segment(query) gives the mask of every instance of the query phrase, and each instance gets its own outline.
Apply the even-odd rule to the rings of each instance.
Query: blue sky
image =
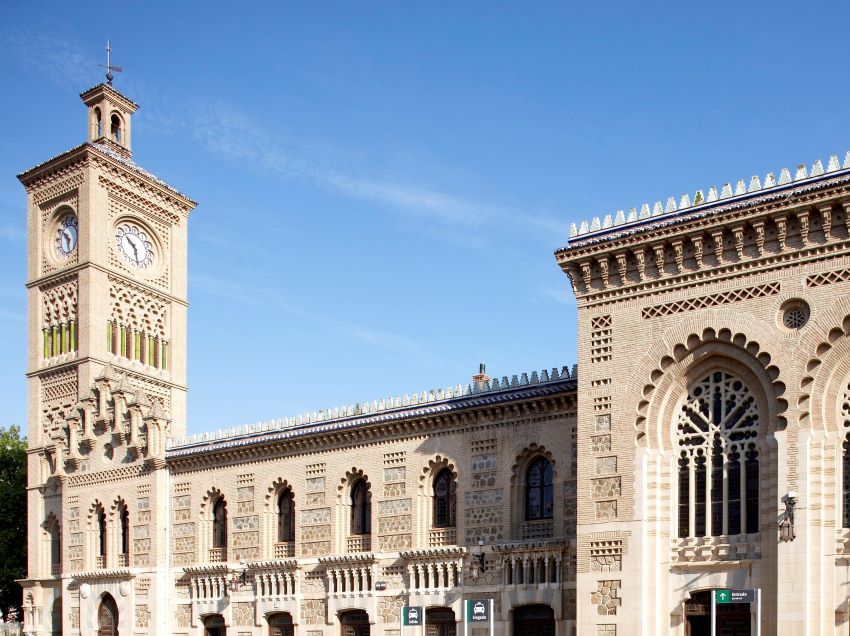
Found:
[[[850,74],[846,60],[847,2],[805,3],[610,3],[258,2],[236,11],[232,2],[120,3],[104,6],[10,1],[0,5],[0,65],[5,97],[0,104],[0,399],[0,426],[25,422],[25,195],[14,175],[85,140],[85,112],[77,94],[100,81],[105,39],[113,40],[113,62],[126,68],[114,85],[142,106],[134,119],[134,160],[200,203],[190,222],[189,432],[197,432],[469,381],[481,360],[499,377],[576,362],[576,311],[566,278],[556,266],[552,251],[566,243],[568,223],[807,162],[850,150]]]

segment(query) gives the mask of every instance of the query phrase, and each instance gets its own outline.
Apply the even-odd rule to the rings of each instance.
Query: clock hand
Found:
[[[138,251],[134,241],[130,239],[130,244],[134,252],[135,258],[135,259],[138,263]]]

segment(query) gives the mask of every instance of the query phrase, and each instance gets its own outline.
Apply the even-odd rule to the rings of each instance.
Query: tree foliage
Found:
[[[13,607],[17,610],[17,615],[21,617],[22,591],[16,580],[26,576],[27,542],[26,439],[20,437],[20,428],[13,425],[8,430],[0,429],[0,610],[5,620]]]

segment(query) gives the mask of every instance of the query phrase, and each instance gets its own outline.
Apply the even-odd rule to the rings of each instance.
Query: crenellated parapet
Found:
[[[459,399],[514,390],[576,379],[578,374],[577,364],[571,369],[564,365],[560,371],[556,368],[513,375],[510,379],[504,375],[502,379],[485,376],[472,383],[441,388],[377,400],[304,413],[298,415],[192,435],[184,438],[168,439],[169,449],[279,431],[326,423],[331,424],[351,419],[402,412],[419,407],[426,407]]]
[[[570,244],[555,253],[562,270],[567,273],[580,303],[593,304],[625,298],[634,299],[708,281],[719,281],[781,268],[792,262],[817,262],[846,249],[850,243],[850,164],[840,167],[834,156],[825,171],[818,161],[809,174],[802,166],[793,180],[767,178],[763,187],[755,176],[750,190],[728,196],[709,197],[703,205],[651,214],[620,224],[603,224],[571,240]],[[673,302],[647,308],[647,318],[678,310]],[[729,302],[720,294],[700,297],[701,308]],[[753,297],[775,294],[777,290],[766,284],[746,290]]]

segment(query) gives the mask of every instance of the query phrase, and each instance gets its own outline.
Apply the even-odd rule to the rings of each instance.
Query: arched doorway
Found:
[[[294,636],[294,628],[291,614],[287,613],[279,613],[277,614],[273,614],[268,617],[269,631],[269,636]]]
[[[62,632],[62,599],[60,595],[54,599],[51,612],[52,634],[55,636],[61,636]]]
[[[751,623],[750,604],[745,604],[736,603],[716,605],[717,636],[751,636]],[[692,592],[690,598],[685,604],[686,628],[686,636],[711,636],[711,590]]]
[[[454,613],[451,608],[443,607],[436,607],[426,609],[426,622],[427,636],[456,636],[456,621]]]
[[[528,606],[520,607],[513,610],[513,636],[555,636],[555,624],[554,613],[551,607],[544,605],[530,605]]]
[[[114,599],[110,594],[106,593],[101,600],[98,610],[98,629],[97,636],[118,636],[119,613],[117,605]]]
[[[340,614],[341,636],[370,636],[370,627],[368,614],[362,610],[353,610]]]
[[[204,636],[225,636],[226,632],[225,622],[223,616],[219,614],[209,615],[203,619],[204,631]]]

